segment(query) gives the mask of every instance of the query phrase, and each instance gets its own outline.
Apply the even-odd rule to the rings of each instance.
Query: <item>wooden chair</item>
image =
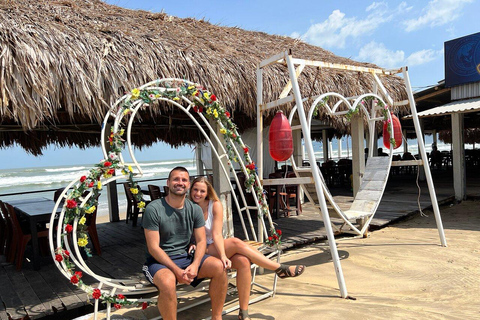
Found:
[[[96,207],[94,212],[90,214],[86,214],[86,220],[85,224],[92,243],[97,254],[97,255],[101,255],[101,249],[98,236],[96,225],[96,220],[98,207]],[[83,194],[85,197],[88,193],[88,191]],[[96,197],[98,201],[99,193]]]
[[[163,193],[161,191],[160,187],[155,185],[148,185],[148,188],[150,196],[151,201],[159,199],[162,197],[163,197]]]
[[[126,182],[122,185],[124,185],[125,193],[127,200],[127,210],[126,223],[128,224],[129,217],[132,221],[132,226],[136,226],[137,224],[138,216],[140,213],[140,211],[138,207],[138,202],[130,190],[131,186],[128,182]]]
[[[3,212],[3,210],[0,210],[0,255],[4,255],[6,256],[8,255],[9,245],[11,242],[11,227],[8,222],[6,217]]]
[[[299,185],[289,185],[281,186],[279,185],[275,187],[270,187],[269,196],[269,206],[271,209],[275,208],[276,212],[276,217],[279,218],[279,212],[282,211],[284,212],[285,216],[289,216],[291,211],[295,211],[298,216],[302,211],[301,204],[301,200],[298,194]],[[282,178],[286,175],[280,172],[270,173],[269,176],[270,179],[277,179]],[[284,202],[280,201],[278,209],[274,200],[276,199],[277,191],[279,191],[279,196],[284,198],[286,200]],[[296,209],[292,210],[290,206],[290,199],[296,199]],[[295,172],[290,172],[285,176],[288,178],[292,178],[296,177]]]
[[[0,202],[1,210],[5,213],[7,213],[12,226],[13,226],[13,233],[12,244],[7,261],[13,262],[13,257],[15,257],[16,263],[16,269],[19,270],[22,268],[25,250],[28,243],[31,239],[31,234],[28,226],[20,224],[17,218],[15,211],[13,207],[7,203]],[[48,230],[39,230],[37,234],[39,240],[48,240]]]

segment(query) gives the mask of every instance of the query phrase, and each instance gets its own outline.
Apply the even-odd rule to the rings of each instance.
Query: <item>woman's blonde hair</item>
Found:
[[[206,200],[219,201],[219,198],[211,183],[209,181],[207,177],[202,176],[200,177],[195,178],[191,184],[190,193],[190,199],[193,200],[191,195],[194,185],[199,182],[205,183],[207,187],[207,193]]]

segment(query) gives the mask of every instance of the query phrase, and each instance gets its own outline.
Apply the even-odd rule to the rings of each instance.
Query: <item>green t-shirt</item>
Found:
[[[153,201],[147,206],[142,219],[142,225],[144,229],[152,230],[160,232],[160,247],[170,256],[187,253],[187,252],[194,229],[204,227],[205,222],[202,210],[198,205],[186,198],[183,209],[176,209],[171,207],[164,198]],[[147,250],[147,259],[152,257]]]

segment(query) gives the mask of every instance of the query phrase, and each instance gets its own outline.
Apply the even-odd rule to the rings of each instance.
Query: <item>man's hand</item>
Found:
[[[175,270],[175,275],[178,282],[178,283],[185,284],[190,284],[193,280],[193,278],[191,279],[187,276],[186,271],[187,270],[181,269],[179,268],[176,272]]]
[[[184,274],[189,280],[190,278],[190,282],[194,280],[194,279],[198,274],[198,266],[195,264],[191,264],[184,270]]]

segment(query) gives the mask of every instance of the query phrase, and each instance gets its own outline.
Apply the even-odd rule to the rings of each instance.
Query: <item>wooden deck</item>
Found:
[[[17,319],[71,319],[93,311],[85,293],[69,283],[59,272],[53,264],[50,257],[42,257],[42,270],[34,271],[30,263],[25,262],[22,271],[16,271],[13,265],[5,263],[5,257],[0,255],[0,320]],[[102,255],[87,259],[91,269],[101,275],[112,277],[122,277],[126,275],[143,279],[141,268],[144,261],[145,246],[142,229],[123,222],[98,224],[98,232],[102,249]],[[371,225],[371,229],[378,229],[407,216],[418,212],[416,180],[414,174],[390,177],[383,199]],[[325,240],[326,236],[320,215],[308,203],[303,206],[303,215],[273,220],[283,232],[283,245],[286,250],[308,243]],[[440,203],[452,203],[453,190],[451,174],[440,172],[434,175],[437,198]],[[353,201],[349,190],[332,187],[331,191],[341,208],[348,209]],[[467,181],[467,193],[476,197],[480,196],[480,181],[476,181],[471,174],[472,179]],[[431,204],[426,183],[421,183],[421,192],[420,203],[422,208],[428,208]],[[88,283],[93,280],[85,277],[84,281]],[[27,249],[26,257],[31,254]]]

